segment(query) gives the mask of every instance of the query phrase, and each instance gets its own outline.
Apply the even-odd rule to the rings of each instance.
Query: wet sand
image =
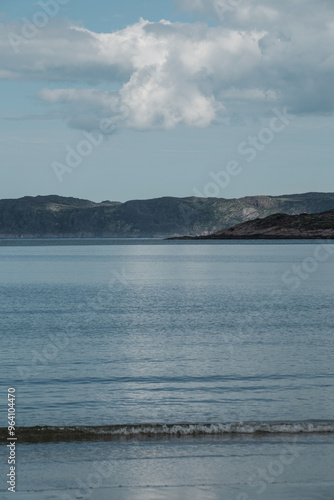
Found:
[[[245,485],[229,486],[195,487],[185,486],[181,487],[127,488],[103,488],[91,491],[90,497],[84,496],[80,498],[90,498],[90,500],[231,500],[249,500],[257,498],[263,500],[332,500],[334,497],[334,482],[330,482],[326,484],[320,483],[310,483],[302,485],[290,484],[278,484],[268,486],[267,491],[262,494],[255,494]],[[79,497],[71,490],[64,491],[58,490],[53,491],[31,492],[23,493],[19,492],[15,494],[15,500],[73,500]],[[13,497],[9,494],[2,494],[2,498],[6,500]]]
[[[78,499],[85,500],[334,500],[334,486],[332,465],[334,461],[334,434],[324,434],[303,435],[243,436],[235,438],[210,437],[198,438],[187,437],[167,439],[127,440],[108,442],[55,443],[23,444],[18,446],[17,490],[16,494],[5,492],[3,481],[1,485],[0,500],[74,500]],[[7,465],[3,462],[0,467],[1,477],[5,478]]]

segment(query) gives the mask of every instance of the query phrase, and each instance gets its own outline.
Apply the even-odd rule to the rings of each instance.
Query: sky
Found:
[[[232,198],[255,195],[280,195],[314,191],[334,192],[333,148],[334,114],[334,0],[158,0],[94,0],[0,0],[0,80],[1,98],[0,121],[0,199],[54,194],[88,199],[98,202],[106,200],[121,201],[172,196],[180,197],[195,196]]]

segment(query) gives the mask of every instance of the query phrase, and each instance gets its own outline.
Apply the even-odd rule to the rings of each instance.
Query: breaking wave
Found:
[[[305,421],[301,422],[240,422],[228,423],[166,424],[149,424],[98,426],[69,426],[63,427],[47,426],[21,427],[16,429],[16,437],[18,443],[56,442],[113,440],[122,438],[133,439],[157,438],[191,436],[195,437],[208,435],[217,436],[240,435],[287,434],[334,433],[334,421]],[[8,434],[7,428],[0,428],[0,435],[3,442],[7,442]]]

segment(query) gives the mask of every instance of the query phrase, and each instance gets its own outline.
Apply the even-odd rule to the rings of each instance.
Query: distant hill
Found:
[[[269,216],[263,219],[258,219],[242,223],[227,229],[212,234],[207,236],[191,237],[185,237],[181,239],[214,239],[218,240],[243,239],[334,239],[334,210],[316,214],[307,214],[295,215],[277,214]]]
[[[278,213],[290,214],[317,213],[334,209],[334,193],[309,193],[305,194],[278,196],[255,196],[236,199],[196,198],[197,197],[181,198],[166,197],[148,200],[136,200],[123,203],[106,201],[99,203],[79,199],[62,197],[53,195],[0,200],[0,238],[62,238],[101,237],[165,237],[188,235],[192,236],[207,235],[244,222]]]

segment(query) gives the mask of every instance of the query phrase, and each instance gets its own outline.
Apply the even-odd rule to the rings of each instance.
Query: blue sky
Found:
[[[304,0],[303,10],[297,0],[162,0],[109,2],[105,0],[42,0],[38,2],[0,0],[1,24],[0,29],[1,151],[0,198],[15,198],[27,195],[54,194],[92,199],[96,201],[195,195],[224,197],[228,198],[264,194],[276,195],[301,192],[334,190],[333,156],[334,100],[332,88],[334,68],[334,4],[328,0]]]

